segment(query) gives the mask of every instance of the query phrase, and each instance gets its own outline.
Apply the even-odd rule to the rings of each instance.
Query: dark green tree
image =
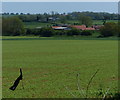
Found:
[[[60,16],[60,22],[64,24],[65,24],[67,20],[66,17],[67,16],[62,16],[64,15]]]
[[[93,22],[91,17],[82,15],[81,14],[78,18],[78,19],[82,25],[83,24],[87,26],[87,27],[92,25],[92,21]]]
[[[67,35],[70,36],[76,35],[80,35],[80,33],[81,31],[77,29],[73,28],[72,29],[67,31]]]
[[[109,22],[105,24],[100,30],[101,35],[105,37],[112,36],[118,36],[118,24],[117,24],[113,22]]]
[[[2,29],[3,35],[12,35],[10,36],[24,35],[25,33],[25,31],[23,23],[18,17],[6,17],[8,18],[3,18],[2,23]]]
[[[54,30],[52,28],[48,27],[43,27],[45,28],[41,28],[39,32],[39,35],[43,37],[50,37],[54,35]]]

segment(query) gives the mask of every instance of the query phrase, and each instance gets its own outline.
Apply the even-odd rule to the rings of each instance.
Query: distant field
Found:
[[[43,27],[50,26],[51,24],[50,23],[46,23],[36,22],[25,22],[24,24],[25,28],[30,28]]]
[[[101,20],[94,20],[93,23],[94,24],[102,25],[103,23],[103,21]],[[118,23],[118,20],[108,20],[105,22],[113,22]]]
[[[40,27],[51,26],[54,25],[50,23],[46,23],[36,22],[24,22],[25,27],[28,28],[33,28]],[[103,23],[103,21],[101,20],[94,20],[93,22],[93,26],[95,24],[102,25]],[[66,23],[70,24],[79,23],[79,21],[67,21]],[[119,22],[116,20],[109,20],[106,22],[117,22],[115,23]],[[59,23],[60,25],[60,22],[56,22]]]
[[[69,93],[71,92],[77,96],[78,97],[82,97],[82,96],[79,92],[77,86],[77,81],[76,76],[79,72],[80,74],[80,85],[81,89],[85,92],[86,88],[86,85],[91,77],[95,72],[97,69],[101,69],[100,70],[94,78],[91,84],[89,89],[89,93],[88,97],[96,97],[97,94],[101,88],[102,88],[104,92],[110,87],[110,93],[114,93],[115,89],[117,89],[117,85],[118,79],[117,81],[118,67],[118,57],[117,59],[118,51],[117,53],[118,47],[117,40],[3,40],[3,75],[3,98],[58,98],[70,98],[74,97]],[[19,74],[19,68],[23,69],[24,80],[23,78],[24,90],[22,87],[22,83],[21,81],[19,85],[17,88],[14,92],[9,90],[9,88],[13,83],[13,82]],[[68,89],[64,88],[67,87]]]

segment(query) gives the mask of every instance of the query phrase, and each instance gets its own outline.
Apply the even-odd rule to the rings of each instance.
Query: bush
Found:
[[[39,35],[40,33],[40,29],[26,29],[26,35]]]
[[[89,36],[92,35],[92,31],[88,30],[85,30],[81,32],[81,35],[85,36]]]
[[[116,23],[108,22],[110,23],[106,23],[100,30],[101,35],[104,37],[114,36],[117,35],[118,37],[118,25]]]
[[[32,35],[33,34],[33,30],[31,29],[26,29],[26,35]]]
[[[80,35],[80,30],[73,28],[72,29],[67,31],[67,35],[70,36],[76,35]]]
[[[25,35],[25,31],[23,23],[19,18],[15,17],[6,17],[8,18],[3,18],[2,23],[2,27],[3,35],[7,35],[7,36],[11,35],[12,36]]]
[[[50,37],[54,35],[55,35],[54,30],[52,28],[48,27],[43,27],[45,28],[41,28],[39,32],[40,32],[39,35],[43,37]]]
[[[66,35],[67,34],[67,30],[54,30],[55,35],[61,36],[62,35]]]
[[[37,29],[26,29],[26,35],[38,35],[44,37],[50,37],[54,35],[55,33],[53,29],[48,27],[43,27],[45,28]]]
[[[118,37],[120,37],[120,25],[118,23]]]

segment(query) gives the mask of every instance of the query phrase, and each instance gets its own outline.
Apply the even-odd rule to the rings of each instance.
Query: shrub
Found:
[[[33,35],[33,29],[26,29],[26,35]]]
[[[67,35],[70,36],[76,35],[80,35],[80,30],[73,28],[72,29],[67,31]]]
[[[116,23],[108,22],[110,23],[106,23],[100,30],[101,35],[104,37],[106,37],[118,35],[118,25]]]
[[[41,28],[40,31],[40,36],[45,37],[50,37],[54,35],[55,34],[53,29],[49,27],[43,27],[45,28]]]
[[[89,36],[92,35],[92,31],[88,30],[85,30],[81,32],[81,35],[85,36]]]
[[[8,18],[3,18],[2,23],[2,27],[3,35],[9,35],[7,36],[12,35],[10,36],[24,35],[25,33],[25,31],[23,23],[18,17],[6,17]]]
[[[28,29],[30,28],[26,29],[26,35],[39,35],[40,33],[40,29]]]
[[[120,37],[120,25],[118,23],[118,37]]]
[[[67,30],[54,30],[55,35],[61,36],[62,35],[66,35],[67,34]]]

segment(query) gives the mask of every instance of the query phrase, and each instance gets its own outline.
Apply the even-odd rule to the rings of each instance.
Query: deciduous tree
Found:
[[[3,18],[2,23],[2,29],[3,35],[13,35],[11,36],[23,35],[25,32],[24,26],[21,20],[17,17],[6,17],[8,18]]]

